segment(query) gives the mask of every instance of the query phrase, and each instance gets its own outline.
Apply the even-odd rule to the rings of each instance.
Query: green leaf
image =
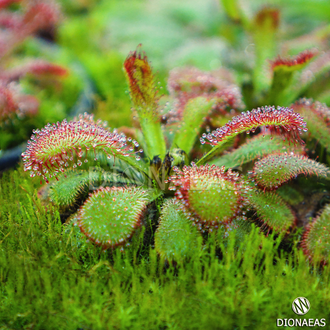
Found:
[[[247,18],[244,14],[244,10],[240,9],[240,4],[238,0],[220,0],[226,13],[230,18],[231,19],[236,22],[241,22],[247,30],[249,22]]]
[[[296,98],[297,94],[292,92],[292,85],[295,84],[301,86],[301,81],[297,82],[293,79],[295,74],[306,66],[317,55],[316,51],[307,50],[290,59],[283,59],[279,57],[276,60],[272,61],[273,77],[272,84],[269,93],[268,100],[268,104],[281,105],[287,106]]]
[[[150,158],[152,158],[157,155],[162,159],[164,158],[166,151],[166,146],[160,123],[160,114],[158,108],[158,98],[152,71],[146,55],[141,53],[140,48],[139,50],[130,53],[124,63],[124,69],[129,85],[131,98],[138,115],[140,124],[144,137],[147,149],[145,151]]]
[[[184,109],[182,118],[181,122],[181,126],[179,130],[176,134],[171,148],[179,148],[183,150],[188,154],[189,154],[196,140],[196,138],[199,133],[202,124],[204,119],[207,115],[212,109],[213,105],[215,104],[215,100],[209,100],[204,97],[197,97],[188,101]]]
[[[276,35],[279,23],[279,10],[272,8],[264,8],[257,13],[254,20],[254,24],[252,24],[251,29],[255,46],[255,63],[253,71],[253,82],[256,93],[259,93],[266,89],[270,86],[270,77],[268,74],[267,60],[269,60],[275,56],[277,51],[277,44]]]
[[[224,167],[220,168],[213,165],[212,166],[207,165],[198,167],[195,165],[183,167],[182,171],[177,168],[173,168],[176,174],[170,177],[169,180],[176,188],[172,189],[177,189],[176,198],[183,201],[186,214],[198,224],[200,230],[206,230],[211,231],[218,228],[219,225],[230,223],[234,219],[241,214],[242,208],[245,204],[246,195],[250,189],[237,173],[231,171],[230,168],[226,173]]]
[[[264,135],[260,134],[255,136],[250,139],[244,144],[237,149],[233,151],[211,161],[209,163],[220,167],[224,166],[227,168],[231,168],[243,165],[247,163],[255,160],[276,151],[282,152],[286,151],[288,152],[293,151],[303,153],[303,148],[298,146],[294,146],[293,144],[286,140],[277,135],[273,136],[269,134]]]
[[[158,227],[155,234],[155,248],[158,254],[163,258],[167,260],[183,261],[185,259],[200,251],[202,243],[202,237],[196,226],[194,226],[192,221],[183,213],[182,208],[183,207],[182,203],[172,199],[165,202],[163,206]]]
[[[221,0],[222,3],[227,15],[232,19],[235,21],[239,21],[240,17],[240,11],[238,2],[235,0]]]
[[[283,154],[273,154],[266,157],[257,162],[256,163],[251,174],[256,183],[261,187],[268,189],[276,189],[284,183],[295,178],[300,174],[321,176],[327,178],[329,174],[329,169],[324,165],[308,158],[308,157],[291,153],[285,153]]]
[[[52,183],[49,190],[49,196],[52,201],[63,207],[68,207],[74,205],[81,196],[88,193],[89,190],[93,190],[103,186],[123,186],[135,184],[131,180],[116,173],[112,173],[106,172],[101,169],[97,169],[93,168],[88,171],[84,170],[74,170],[70,169],[59,175],[58,180]]]
[[[142,224],[148,202],[147,191],[141,188],[129,187],[115,187],[111,188],[101,188],[91,195],[89,198],[79,210],[77,216],[79,226],[82,232],[91,240],[96,244],[102,246],[103,249],[112,248],[126,244],[129,239]]]
[[[330,205],[327,205],[323,211],[320,216],[313,220],[313,221],[308,227],[305,233],[304,233],[301,246],[302,246],[305,254],[311,259],[315,262],[319,262],[328,263],[330,256]]]
[[[250,194],[249,199],[250,202],[256,210],[259,218],[267,227],[277,232],[286,232],[290,228],[294,227],[296,220],[296,218],[293,212],[287,204],[283,200],[280,196],[273,192],[268,192],[262,191],[258,189],[254,189]]]
[[[255,132],[256,128],[262,126],[266,126],[272,132],[276,132],[280,134],[284,137],[295,142],[302,142],[299,136],[305,129],[306,124],[301,116],[289,108],[276,107],[262,107],[250,112],[242,113],[238,116],[235,117],[224,126],[216,130],[209,134],[203,134],[201,141],[202,144],[206,143],[205,139],[209,140],[208,144],[212,144],[213,148],[197,162],[197,165],[203,164],[217,153],[223,151],[236,135],[245,132]]]
[[[307,123],[308,132],[321,144],[326,148],[330,148],[330,109],[326,105],[319,102],[312,102],[312,100],[305,99],[301,99],[291,106],[293,110],[299,113],[303,116]]]

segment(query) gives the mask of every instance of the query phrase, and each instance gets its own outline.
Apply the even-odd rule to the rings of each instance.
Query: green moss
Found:
[[[28,180],[28,175],[12,172],[4,174],[1,180],[0,197],[0,328],[5,329],[88,329],[235,329],[274,329],[277,318],[290,318],[294,316],[291,307],[293,299],[300,296],[308,297],[312,307],[307,318],[319,318],[328,315],[327,299],[330,293],[329,285],[330,275],[328,266],[321,271],[310,271],[301,250],[294,249],[290,255],[278,251],[279,241],[270,236],[266,238],[253,229],[244,242],[244,250],[240,255],[235,252],[234,240],[229,233],[230,241],[222,258],[216,257],[213,245],[206,246],[199,257],[176,268],[170,264],[165,272],[164,264],[158,261],[156,251],[151,249],[148,256],[140,256],[138,250],[125,250],[124,254],[116,251],[112,254],[85,242],[76,227],[62,225],[56,209],[44,209],[36,197],[35,187],[39,187],[38,180]]]

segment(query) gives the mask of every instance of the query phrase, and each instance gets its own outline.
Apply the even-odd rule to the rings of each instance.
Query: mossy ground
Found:
[[[280,239],[260,235],[255,228],[246,239],[238,253],[234,249],[235,243],[231,236],[221,257],[216,256],[214,244],[210,243],[198,256],[182,265],[163,265],[152,248],[140,255],[137,248],[124,252],[105,252],[89,243],[72,227],[63,225],[56,209],[45,210],[37,198],[38,180],[32,180],[20,170],[6,173],[1,177],[0,194],[0,329],[194,329],[276,329],[276,318],[297,318],[291,308],[292,301],[299,296],[308,298],[312,306],[305,318],[327,318],[329,314],[330,291],[329,284],[330,274],[329,267],[318,268],[308,264],[301,250],[295,248],[290,252],[278,249]]]

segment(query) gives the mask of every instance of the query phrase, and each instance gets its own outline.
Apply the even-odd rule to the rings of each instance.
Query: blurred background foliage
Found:
[[[10,61],[10,65],[28,58],[41,58],[68,68],[70,74],[61,81],[62,87],[47,85],[38,86],[29,76],[20,81],[24,93],[35,95],[40,101],[40,110],[37,117],[14,120],[12,124],[0,133],[0,150],[10,148],[28,139],[34,127],[42,127],[48,122],[55,122],[64,118],[70,119],[78,112],[93,111],[96,117],[107,121],[112,128],[132,125],[131,103],[125,78],[122,67],[125,58],[141,44],[153,66],[161,95],[167,93],[167,81],[170,70],[177,67],[193,66],[206,71],[226,68],[234,77],[233,82],[241,88],[245,105],[248,110],[265,104],[270,100],[262,98],[262,86],[270,85],[271,77],[271,69],[268,60],[274,59],[278,56],[296,55],[304,50],[315,48],[322,52],[329,50],[330,22],[330,2],[325,0],[275,0],[271,1],[217,0],[124,0],[58,0],[61,12],[57,23],[52,31],[42,31],[33,38],[29,38],[15,50],[15,54]],[[329,88],[316,98],[320,101],[330,103],[330,64],[328,69],[324,71],[320,84]],[[263,15],[263,10],[273,14],[276,22],[276,28],[258,25],[258,15]],[[259,93],[258,97],[253,96],[253,89]],[[316,95],[297,95],[301,96],[314,97]],[[285,107],[290,104],[278,104]],[[27,3],[31,0],[21,0]]]
[[[122,1],[114,0],[100,1],[75,0],[67,1],[61,0],[64,18],[58,32],[58,43],[73,52],[86,68],[97,89],[97,98],[96,116],[109,121],[110,127],[129,126],[131,121],[130,100],[127,94],[127,86],[121,65],[129,52],[136,49],[137,45],[141,43],[154,68],[162,93],[166,93],[166,82],[169,70],[179,66],[195,66],[203,70],[213,70],[223,67],[232,71],[239,86],[248,83],[256,60],[256,46],[251,25],[243,24],[234,16],[230,17],[230,9],[225,11],[227,4],[235,7],[236,1],[194,0],[176,0],[140,1],[132,0]],[[272,54],[295,55],[308,48],[316,47],[322,51],[328,49],[330,29],[330,2],[325,0],[313,1],[282,0],[264,1],[239,1],[239,8],[245,20],[252,22],[257,12],[264,8],[279,9],[279,25],[274,36]],[[263,46],[268,48],[267,41]]]

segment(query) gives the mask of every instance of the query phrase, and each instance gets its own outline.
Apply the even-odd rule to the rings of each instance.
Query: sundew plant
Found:
[[[327,137],[329,110],[326,106],[306,99],[300,100],[287,107],[267,105],[241,113],[242,103],[239,91],[218,74],[201,72],[192,68],[176,69],[170,75],[168,88],[172,99],[163,105],[155,84],[154,76],[146,55],[139,49],[129,54],[124,65],[136,119],[136,128],[128,132],[128,137],[120,130],[112,130],[103,123],[86,114],[69,122],[65,120],[35,131],[28,143],[27,149],[22,155],[25,171],[29,171],[31,177],[38,176],[50,185],[43,197],[70,214],[69,222],[79,227],[88,240],[106,250],[121,247],[122,251],[131,244],[135,237],[145,232],[146,227],[152,228],[148,235],[159,255],[166,260],[184,260],[200,249],[210,235],[215,235],[217,244],[223,244],[231,230],[237,231],[243,236],[251,231],[251,223],[257,223],[267,236],[271,232],[286,236],[303,226],[289,202],[286,189],[278,193],[278,189],[299,176],[316,177],[327,182],[329,173],[327,166],[309,157],[304,148],[310,122],[311,129],[310,133],[322,143],[321,135]],[[305,227],[301,244],[307,257],[327,263],[329,250],[328,241],[329,229],[324,214]],[[276,59],[272,64],[275,85],[279,75],[289,75],[296,66],[300,67],[316,55],[307,50],[293,59]],[[211,126],[227,117],[231,119],[221,127],[211,130]],[[285,79],[283,85],[291,80]]]
[[[261,330],[302,325],[317,328],[329,323],[330,192],[329,171],[330,103],[329,1],[272,1],[274,6],[266,6],[258,0],[248,2],[231,0],[209,1],[133,0],[61,1],[63,24],[48,42],[39,38],[49,34],[57,20],[43,19],[47,13],[59,13],[59,7],[51,1],[0,0],[0,58],[3,38],[16,31],[16,24],[30,23],[25,17],[39,9],[56,8],[36,15],[48,29],[30,30],[33,37],[20,44],[8,44],[8,55],[1,58],[0,87],[0,142],[12,141],[1,139],[5,127],[22,128],[31,136],[21,152],[22,159],[15,169],[0,170],[0,330],[25,329],[59,330],[124,329],[190,330],[195,329]],[[30,55],[38,55],[46,44],[46,58],[63,57],[69,72],[74,71],[83,85],[82,97],[70,112],[53,105],[68,99],[67,110],[75,103],[78,90],[63,82],[62,93],[40,94],[38,115],[47,120],[28,126],[23,123],[30,121],[33,88],[43,90],[48,78],[64,76],[66,71],[46,62],[20,61]],[[294,301],[310,302],[308,314],[295,314]],[[92,92],[96,95],[93,109],[89,97]],[[1,155],[5,159],[7,147],[2,146]],[[12,90],[12,86],[21,86],[22,90]]]

